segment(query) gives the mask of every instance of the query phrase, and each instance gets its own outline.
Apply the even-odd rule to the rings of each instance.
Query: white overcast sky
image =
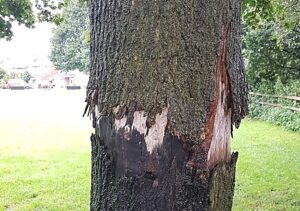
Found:
[[[41,62],[49,62],[50,48],[50,44],[51,32],[54,25],[49,23],[37,23],[34,29],[29,29],[22,25],[14,24],[12,28],[14,35],[11,41],[7,41],[4,39],[0,39],[0,64],[5,65],[24,66],[31,65],[32,62],[37,59]]]

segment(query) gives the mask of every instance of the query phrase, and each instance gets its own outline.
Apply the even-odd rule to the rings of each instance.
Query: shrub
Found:
[[[259,104],[260,99],[257,97],[251,97],[251,100],[249,108],[249,117],[255,119],[263,120],[272,123],[276,125],[282,126],[287,129],[300,132],[300,112],[297,112],[282,108],[278,108]]]

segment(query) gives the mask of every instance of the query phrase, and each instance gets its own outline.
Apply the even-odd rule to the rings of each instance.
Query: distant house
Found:
[[[75,87],[82,88],[86,88],[88,77],[87,75],[82,73],[78,71],[71,71],[73,72],[65,73],[59,73],[53,77],[53,83],[55,87],[62,88],[67,88],[72,86]]]
[[[29,83],[32,87],[37,88],[71,88],[69,87],[78,88],[86,88],[86,87],[88,80],[88,75],[85,74],[78,71],[74,71],[66,73],[62,72],[58,73],[57,71],[53,73],[53,71],[48,74],[36,75],[31,79]]]
[[[53,88],[53,85],[51,80],[51,76],[48,74],[44,74],[42,75],[34,76],[34,77],[30,79],[29,84],[34,88]]]
[[[75,75],[74,74],[64,73],[60,73],[56,75],[53,78],[53,83],[55,87],[60,88],[66,88],[68,86],[74,85],[74,79]]]

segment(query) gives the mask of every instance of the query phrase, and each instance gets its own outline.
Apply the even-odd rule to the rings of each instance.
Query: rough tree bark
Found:
[[[90,0],[89,8],[91,32],[91,66],[87,94],[87,113],[92,116],[95,133],[91,135],[92,151],[91,210],[231,210],[234,188],[235,165],[238,153],[231,154],[230,141],[233,126],[238,127],[241,120],[247,112],[247,87],[240,45],[240,28],[241,0],[189,0]]]

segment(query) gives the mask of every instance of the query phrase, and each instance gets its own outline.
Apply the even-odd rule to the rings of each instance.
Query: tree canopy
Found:
[[[32,77],[32,75],[27,71],[25,71],[25,72],[21,74],[21,79],[28,83]]]
[[[244,38],[244,49],[245,55],[249,61],[248,70],[248,75],[250,80],[252,84],[257,84],[255,83],[261,82],[267,79],[270,81],[275,82],[279,77],[283,82],[287,82],[290,79],[295,79],[300,78],[300,27],[299,25],[296,26],[290,31],[279,38],[275,36],[273,32],[279,29],[278,24],[267,23],[264,27],[257,30],[253,30],[249,31]]]
[[[2,80],[6,80],[4,79],[8,78],[8,75],[6,71],[1,68],[0,69],[0,81]]]
[[[23,24],[28,27],[33,27],[36,20],[43,21],[49,21],[54,22],[58,24],[61,23],[62,19],[61,15],[57,11],[70,3],[73,0],[59,0],[55,2],[51,0],[35,0],[35,5],[31,4],[31,0],[0,0],[0,39],[3,38],[9,39],[13,36],[12,27],[12,22],[16,22],[19,24]],[[276,0],[243,0],[243,11],[244,17],[246,21],[249,25],[254,25],[258,24],[262,20],[271,20],[275,18],[284,18],[284,14],[282,5],[286,2],[293,2],[296,0],[288,0],[284,1]],[[33,11],[33,5],[37,8],[38,12],[37,11],[36,17]],[[78,0],[81,4],[86,4],[88,0]]]
[[[66,71],[77,69],[81,71],[87,71],[89,66],[89,45],[88,41],[89,37],[88,12],[87,3],[76,0],[70,0],[67,5],[63,10],[62,14],[63,20],[53,31],[53,37],[51,40],[52,45],[51,54],[50,58],[53,63],[59,70]]]
[[[244,0],[243,3],[243,17],[246,23],[250,26],[255,27],[261,24],[263,21],[282,20],[284,19],[284,11],[282,6],[282,2],[279,0]]]
[[[23,24],[28,27],[33,27],[33,26],[35,22],[35,18],[33,13],[32,4],[30,0],[0,0],[0,38],[4,38],[9,39],[13,36],[12,27],[12,22],[16,21],[17,23],[22,24]]]
[[[275,85],[279,81],[284,84],[287,84],[300,79],[300,30],[299,11],[300,5],[299,1],[284,1],[285,4],[281,4],[286,14],[286,17],[284,21],[264,21],[262,25],[256,28],[252,28],[245,24],[243,28],[243,49],[244,55],[248,62],[248,77],[249,83],[252,89],[255,89],[262,84],[266,85],[267,83],[271,87]]]
[[[59,10],[63,7],[63,5],[67,4],[69,0],[60,0],[56,1],[50,0],[35,0],[35,5],[32,4],[33,0],[0,0],[0,39],[5,37],[8,41],[12,38],[13,34],[12,27],[12,23],[15,22],[21,25],[25,25],[26,27],[33,28],[36,21],[44,21],[53,22],[59,24],[62,20]],[[36,8],[36,12],[34,12],[34,7]]]

